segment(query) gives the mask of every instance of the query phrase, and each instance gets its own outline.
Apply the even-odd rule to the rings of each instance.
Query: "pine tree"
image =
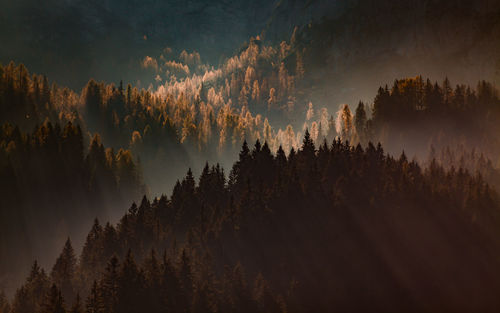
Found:
[[[129,250],[125,259],[121,267],[118,279],[118,287],[116,309],[114,312],[132,313],[141,312],[142,302],[136,300],[142,298],[146,295],[143,294],[144,286],[142,275],[139,271],[134,259],[130,250]]]
[[[40,311],[43,307],[46,300],[46,296],[50,288],[49,280],[44,270],[38,266],[37,260],[35,261],[30,271],[30,273],[26,281],[16,292],[12,307],[13,312],[18,313],[27,313]]]
[[[153,313],[156,312],[161,312],[163,307],[162,305],[161,284],[162,286],[161,275],[161,269],[160,264],[157,259],[155,250],[153,248],[149,257],[147,258],[143,267],[145,276],[146,290],[145,294],[148,300],[146,300],[146,307],[145,311]]]
[[[183,185],[184,191],[185,192],[189,194],[193,194],[195,189],[195,181],[191,168],[189,168],[185,178],[182,185]]]
[[[276,153],[276,159],[277,165],[279,169],[284,169],[285,165],[286,167],[287,159],[285,153],[281,145],[280,145]]]
[[[364,108],[364,103],[360,101],[357,108],[356,109],[354,120],[355,129],[360,143],[364,144],[366,143],[366,123],[367,121],[366,112]]]
[[[104,308],[102,304],[102,299],[99,291],[99,287],[97,281],[94,281],[91,288],[89,296],[87,297],[86,304],[86,313],[102,313]]]
[[[57,259],[51,273],[51,277],[53,282],[60,288],[64,299],[71,302],[74,300],[75,292],[74,288],[74,284],[76,268],[76,257],[69,238],[68,238],[60,255]]]
[[[163,306],[169,311],[178,312],[186,309],[185,304],[183,301],[179,279],[172,264],[170,262],[165,253],[163,257],[162,268],[162,284],[161,291]]]
[[[316,151],[315,147],[314,142],[311,137],[308,129],[306,129],[303,140],[303,143],[298,155],[299,155],[304,166],[308,163],[312,161],[315,155],[315,151]]]
[[[53,284],[47,296],[47,298],[43,307],[42,312],[43,313],[65,313],[66,311],[64,307],[64,303],[63,298],[60,291],[56,286],[57,285]]]
[[[117,312],[117,306],[119,301],[118,296],[120,286],[119,277],[119,263],[118,259],[115,255],[111,257],[108,263],[103,277],[101,281],[99,291],[98,289],[99,298],[97,298],[101,300],[102,308],[107,312]]]
[[[183,249],[182,252],[179,267],[179,271],[178,275],[180,283],[182,289],[181,290],[186,303],[190,303],[190,299],[192,298],[193,294],[193,278],[192,273],[191,262],[186,250],[187,249]]]
[[[102,227],[100,224],[98,219],[96,218],[90,231],[88,234],[80,256],[80,269],[82,273],[84,280],[89,284],[98,278],[95,269],[103,266],[103,259],[102,261],[103,249],[102,243],[103,231]]]

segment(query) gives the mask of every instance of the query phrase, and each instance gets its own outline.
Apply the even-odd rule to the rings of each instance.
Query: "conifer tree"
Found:
[[[73,302],[75,294],[75,287],[74,287],[76,267],[76,257],[69,238],[68,238],[60,255],[57,259],[52,269],[51,276],[52,281],[60,288],[63,298],[67,301]]]
[[[101,313],[104,308],[103,303],[102,304],[103,299],[101,297],[99,287],[97,281],[94,281],[90,290],[90,293],[86,301],[86,313]]]
[[[64,301],[60,291],[56,286],[57,285],[53,284],[48,294],[42,310],[43,313],[66,313],[66,311],[64,307]]]

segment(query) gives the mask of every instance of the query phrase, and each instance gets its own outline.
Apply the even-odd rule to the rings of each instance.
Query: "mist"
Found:
[[[31,0],[1,3],[0,22],[0,127],[1,218],[0,287],[14,310],[4,310],[0,293],[0,313],[17,313],[35,274],[45,293],[62,291],[68,310],[79,294],[90,304],[94,279],[95,299],[103,297],[110,266],[148,267],[154,258],[150,253],[164,253],[163,264],[179,281],[190,266],[193,291],[180,283],[184,305],[195,311],[205,294],[229,292],[231,282],[256,279],[256,292],[250,297],[260,309],[269,307],[304,311],[308,308],[354,308],[337,296],[338,304],[306,291],[330,259],[350,274],[340,277],[338,285],[320,281],[327,291],[347,295],[340,282],[352,287],[358,278],[348,263],[348,258],[367,257],[366,269],[374,279],[391,270],[402,272],[383,282],[383,294],[368,296],[373,284],[363,280],[359,297],[373,301],[381,311],[398,284],[408,288],[398,308],[440,308],[425,289],[433,273],[440,272],[439,288],[447,295],[445,309],[455,308],[467,291],[460,282],[472,280],[479,291],[498,286],[496,274],[483,286],[481,270],[456,280],[444,269],[418,267],[408,255],[422,256],[427,265],[432,261],[422,254],[427,246],[439,250],[439,266],[496,266],[493,256],[498,243],[497,196],[500,184],[500,96],[497,87],[500,80],[500,3],[496,1],[349,1],[189,1],[94,2],[53,0],[42,7]],[[345,261],[335,257],[332,248],[312,242],[323,236],[336,236],[339,249],[353,249]],[[71,279],[62,283],[58,260],[74,266]],[[494,300],[486,295],[468,308],[499,308]],[[414,240],[419,227],[411,225],[411,218],[432,234],[421,244]],[[470,240],[459,235],[451,248],[445,248],[449,234],[458,234],[461,226],[471,234]],[[384,230],[408,241],[408,251],[385,237]],[[403,279],[421,270],[426,275],[414,285]],[[210,311],[228,304],[213,295]],[[263,257],[270,254],[283,263],[280,269]],[[354,197],[356,188],[370,188],[359,200]],[[398,189],[402,196],[392,202],[386,196]],[[317,263],[307,259],[305,254],[318,253]],[[327,222],[339,228],[339,233],[327,231]],[[416,194],[429,196],[428,202],[413,198]],[[298,241],[298,256],[288,248]],[[447,289],[445,281],[452,281],[457,290]],[[444,186],[438,181],[447,178],[454,185]],[[486,246],[483,252],[472,249],[474,244]],[[303,213],[317,207],[318,216]],[[425,214],[426,207],[444,211]],[[450,198],[451,193],[463,195],[458,201]],[[363,209],[380,210],[380,217]],[[378,221],[373,226],[366,224],[370,217]],[[408,211],[394,213],[391,208],[402,208]],[[449,233],[437,228],[443,222]],[[327,277],[340,271],[330,268]],[[463,263],[451,261],[464,255]],[[296,287],[297,303],[292,300]]]

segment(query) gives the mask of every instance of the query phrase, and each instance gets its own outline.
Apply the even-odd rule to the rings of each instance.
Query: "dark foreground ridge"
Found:
[[[227,181],[220,166],[206,166],[197,184],[190,170],[183,180],[177,183],[170,197],[163,196],[151,202],[145,197],[139,206],[134,204],[115,226],[108,224],[102,227],[97,220],[89,233],[80,258],[76,257],[69,239],[49,275],[35,263],[27,280],[18,290],[12,303],[13,312],[63,312],[65,307],[72,312],[296,312],[345,311],[354,312],[492,312],[500,309],[500,299],[497,294],[500,287],[499,208],[496,194],[482,179],[461,169],[446,171],[433,161],[425,170],[402,154],[398,159],[385,154],[381,146],[353,147],[338,140],[329,145],[325,142],[317,151],[307,132],[301,149],[285,154],[282,148],[273,156],[267,145],[257,142],[251,151],[245,143]]]

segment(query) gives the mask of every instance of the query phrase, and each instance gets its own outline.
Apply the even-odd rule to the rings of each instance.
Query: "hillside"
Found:
[[[2,2],[0,20],[0,206],[0,313],[253,312],[494,312],[499,311],[500,266],[500,138],[500,0],[354,0],[190,1],[130,0],[50,0],[41,4],[33,0]]]
[[[463,171],[445,171],[435,163],[424,171],[416,162],[409,162],[404,154],[397,158],[385,155],[381,146],[351,147],[339,141],[316,150],[307,132],[301,149],[286,156],[283,149],[273,156],[267,145],[256,142],[252,151],[244,144],[227,180],[219,166],[206,166],[197,183],[190,170],[182,181],[176,185],[170,197],[163,196],[151,202],[145,197],[139,205],[133,204],[117,225],[108,224],[103,228],[97,220],[89,233],[81,255],[77,259],[69,239],[48,277],[35,263],[25,284],[18,291],[13,302],[14,312],[24,312],[38,306],[52,308],[85,306],[92,312],[103,307],[112,312],[137,312],[146,308],[151,313],[168,309],[173,312],[216,312],[220,310],[238,312],[300,312],[353,310],[357,312],[433,312],[438,311],[495,312],[500,306],[496,291],[500,287],[499,254],[499,207],[497,195],[480,178]],[[47,298],[40,298],[40,290],[46,290]]]

